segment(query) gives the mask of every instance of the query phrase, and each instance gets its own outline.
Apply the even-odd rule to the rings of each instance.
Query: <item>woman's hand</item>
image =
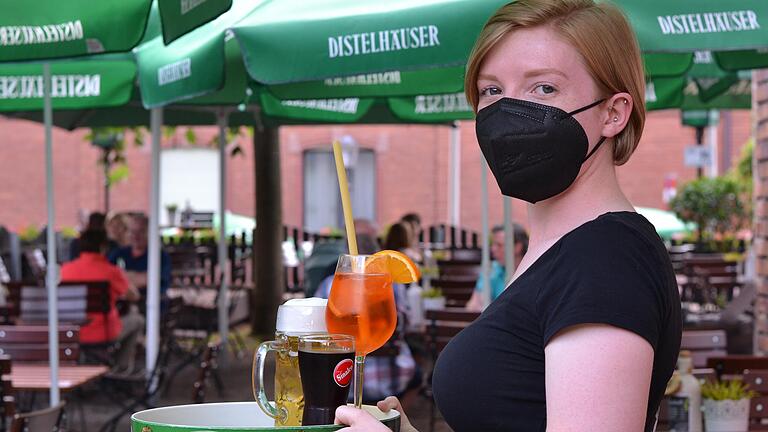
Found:
[[[350,406],[340,406],[336,411],[336,416],[335,423],[349,425],[349,427],[341,429],[339,432],[390,432],[390,429],[385,426],[370,414],[362,410],[354,408]],[[410,423],[403,411],[400,401],[395,396],[391,396],[377,403],[378,408],[385,413],[392,409],[399,411],[401,416],[401,432],[418,432]]]

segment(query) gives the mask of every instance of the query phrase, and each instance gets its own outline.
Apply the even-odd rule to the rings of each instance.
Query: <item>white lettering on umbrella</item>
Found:
[[[100,82],[101,76],[98,74],[71,74],[67,75],[51,75],[51,96],[54,98],[79,98],[96,97],[100,96]],[[43,78],[40,74],[30,76],[0,76],[0,99],[38,99],[43,97]]]
[[[757,13],[751,10],[741,10],[739,11],[731,11],[704,13],[699,13],[659,16],[657,18],[660,29],[663,35],[714,33],[737,32],[760,30],[761,26],[759,22]]]
[[[397,85],[402,83],[400,71],[391,71],[388,72],[364,74],[342,77],[329,78],[324,80],[324,85],[333,87],[334,86],[349,86],[392,85]]]
[[[423,25],[414,27],[384,30],[373,32],[357,33],[328,37],[328,58],[335,58],[382,53],[411,49],[419,49],[440,46],[439,29],[436,25]]]
[[[191,58],[186,58],[176,62],[163,66],[158,69],[158,85],[162,86],[185,79],[191,76]]]
[[[299,100],[286,100],[281,102],[282,106],[303,108],[324,111],[334,112],[346,114],[356,114],[358,109],[359,102],[359,98],[346,98],[342,99],[321,99]]]
[[[206,2],[206,0],[180,0],[180,7],[181,15],[184,15],[201,4]]]
[[[81,20],[77,20],[64,23],[38,26],[0,26],[0,46],[15,46],[54,43],[80,40],[84,38],[84,34]]]
[[[646,103],[650,103],[657,102],[657,97],[655,89],[655,84],[652,82],[647,82],[646,84],[645,99]]]
[[[433,95],[419,95],[414,98],[414,110],[416,114],[429,114],[442,113],[465,112],[473,111],[468,102],[464,93],[458,93]]]

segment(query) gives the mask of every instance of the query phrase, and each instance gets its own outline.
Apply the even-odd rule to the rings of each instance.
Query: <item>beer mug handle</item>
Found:
[[[264,390],[264,365],[267,354],[271,351],[276,351],[282,347],[281,343],[274,341],[262,342],[259,347],[254,356],[252,372],[252,389],[254,397],[262,410],[271,417],[283,421],[287,418],[287,410],[283,407],[278,408],[269,401]],[[256,385],[258,379],[258,389]]]

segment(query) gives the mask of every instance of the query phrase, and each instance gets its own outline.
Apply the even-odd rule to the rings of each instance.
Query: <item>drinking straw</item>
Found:
[[[352,211],[347,177],[342,154],[341,145],[338,140],[334,140],[333,145],[333,149],[338,178],[347,235],[349,250],[350,255],[358,255],[358,251]]]

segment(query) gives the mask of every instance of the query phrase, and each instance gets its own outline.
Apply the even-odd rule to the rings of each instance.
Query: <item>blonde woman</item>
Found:
[[[589,0],[523,0],[503,6],[486,24],[469,59],[465,84],[468,99],[477,110],[476,131],[479,144],[503,194],[528,201],[530,244],[509,288],[485,310],[478,320],[454,338],[438,358],[433,377],[434,398],[448,425],[455,431],[637,432],[654,430],[657,410],[677,358],[681,334],[680,304],[676,284],[666,251],[652,226],[636,212],[619,187],[615,167],[626,162],[637,146],[644,124],[644,73],[636,39],[624,15],[611,4]],[[368,415],[344,406],[337,411],[337,420],[353,431],[384,431]],[[401,408],[396,398],[389,398],[379,404],[382,409]],[[414,430],[406,420],[403,430]]]

